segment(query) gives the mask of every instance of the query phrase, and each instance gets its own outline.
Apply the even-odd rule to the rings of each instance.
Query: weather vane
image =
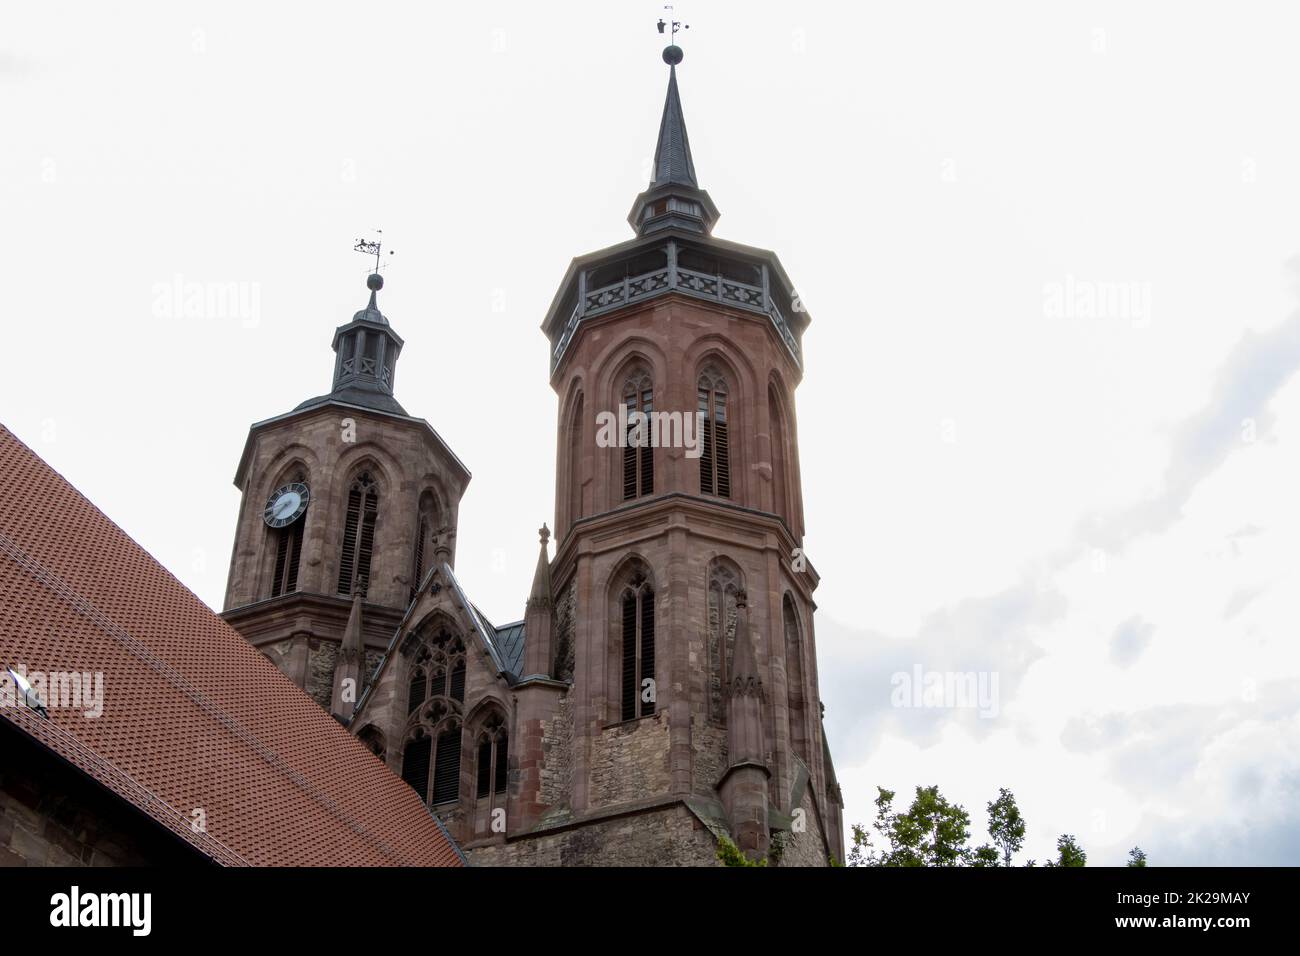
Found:
[[[672,4],[666,4],[663,9],[668,11],[669,21],[660,18],[657,24],[657,29],[660,34],[664,34],[666,30],[670,28],[670,34],[672,42],[676,44],[676,36],[680,29],[689,29],[689,24],[684,24],[680,21],[672,19],[674,7]]]
[[[381,267],[382,241],[383,229],[375,229],[376,240],[372,241],[358,239],[354,246],[354,250],[375,257],[375,264],[372,274],[379,274]],[[388,256],[394,255],[395,251],[389,249]]]

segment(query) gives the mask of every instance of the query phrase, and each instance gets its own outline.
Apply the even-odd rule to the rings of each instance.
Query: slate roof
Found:
[[[674,184],[698,187],[693,161],[686,129],[674,65],[670,70],[670,77],[655,154],[653,186]]]
[[[50,705],[48,721],[25,707],[0,707],[0,715],[220,864],[231,865],[463,865],[465,859],[416,794],[268,661],[15,436],[0,425],[0,483],[13,491],[0,515],[0,666],[24,666],[28,672],[103,673],[103,715],[88,719],[81,710]],[[203,809],[207,832],[193,832],[194,809]]]
[[[519,621],[496,628],[497,644],[507,663],[509,671],[517,678],[522,676],[525,640],[523,621]]]

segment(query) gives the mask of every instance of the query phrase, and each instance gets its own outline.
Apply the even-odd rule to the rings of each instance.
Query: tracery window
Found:
[[[730,478],[728,396],[726,381],[714,366],[709,366],[699,377],[697,388],[698,406],[703,425],[703,446],[700,462],[700,493],[722,497],[730,497],[731,485]]]

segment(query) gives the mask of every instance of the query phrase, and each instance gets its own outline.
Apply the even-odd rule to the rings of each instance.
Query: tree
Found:
[[[987,805],[989,822],[988,829],[995,845],[1000,850],[1004,866],[1011,866],[1012,856],[1022,848],[1025,836],[1026,824],[1019,810],[1012,792],[1005,788],[1000,788],[998,798]]]
[[[1070,834],[1062,834],[1057,840],[1058,857],[1057,861],[1050,861],[1044,865],[1051,867],[1086,867],[1086,853],[1078,844],[1074,836]]]
[[[990,844],[984,844],[970,853],[969,862],[972,867],[997,867],[1000,859],[998,849]]]
[[[1136,846],[1130,850],[1128,861],[1126,865],[1131,868],[1143,868],[1147,867],[1147,858],[1145,852]]]
[[[878,787],[877,818],[873,826],[885,841],[886,847],[878,852],[872,847],[869,835],[861,825],[853,828],[854,844],[849,856],[850,865],[896,866],[958,866],[971,861],[971,852],[966,844],[969,837],[969,814],[959,805],[951,804],[940,794],[936,785],[926,788],[917,786],[914,801],[905,813],[894,812],[892,805],[895,793]]]

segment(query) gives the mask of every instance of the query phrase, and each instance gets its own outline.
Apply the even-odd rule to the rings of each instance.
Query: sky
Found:
[[[812,316],[797,401],[808,554],[821,575],[815,628],[826,723],[850,823],[871,821],[876,790],[933,785],[971,811],[974,843],[984,840],[985,804],[1009,787],[1030,824],[1022,860],[1049,858],[1058,833],[1074,833],[1093,863],[1118,864],[1139,844],[1154,865],[1300,863],[1300,596],[1296,542],[1300,540],[1300,128],[1295,124],[1297,10],[1289,3],[689,3],[676,7],[688,24],[679,81],[698,176],[723,212],[714,235],[777,251]],[[552,520],[555,407],[540,322],[571,257],[629,238],[626,211],[647,181],[666,81],[656,3],[508,3],[454,5],[135,3],[128,9],[54,2],[10,8],[0,40],[0,266],[5,296],[0,418],[213,608],[221,608],[239,498],[232,480],[249,427],[329,388],[332,331],[365,304],[367,262],[351,245],[380,227],[393,254],[380,306],[406,342],[395,379],[398,400],[434,426],[474,475],[460,510],[457,576],[496,622],[521,618],[541,520]],[[897,689],[917,673],[975,674],[997,706],[921,706]],[[190,309],[169,290],[192,284],[237,295]]]

